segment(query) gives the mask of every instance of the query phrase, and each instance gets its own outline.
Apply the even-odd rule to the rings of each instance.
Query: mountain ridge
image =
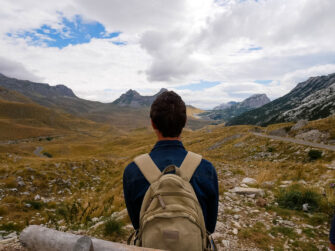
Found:
[[[238,116],[243,113],[250,110],[257,108],[269,102],[270,102],[270,100],[267,96],[266,94],[254,94],[241,102],[230,101],[232,102],[226,103],[229,105],[222,104],[217,107],[215,107],[212,111],[206,112],[199,115],[201,116],[216,120],[222,120],[227,121],[234,117]],[[225,108],[221,109],[217,109],[220,108],[220,106]]]
[[[318,112],[312,113],[310,109],[314,107],[308,106],[306,102],[310,102],[313,97],[313,95],[319,91],[328,89],[335,83],[335,73],[328,75],[308,78],[306,81],[300,83],[287,94],[259,108],[246,112],[239,116],[228,121],[227,125],[234,125],[249,124],[265,126],[270,124],[294,121],[301,119],[313,120],[326,117],[334,114],[335,96],[329,89],[329,93],[333,96],[321,99],[318,96]],[[304,109],[304,112],[301,112],[299,116],[292,117],[288,111],[296,109],[299,107],[308,107],[308,109]]]

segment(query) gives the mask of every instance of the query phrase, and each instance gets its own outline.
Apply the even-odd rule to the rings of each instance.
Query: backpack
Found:
[[[150,185],[144,197],[140,212],[140,225],[135,238],[135,245],[165,250],[182,251],[189,250],[196,251],[211,250],[210,245],[210,241],[206,229],[202,210],[192,186],[189,182],[194,172],[200,163],[202,158],[199,154],[188,152],[183,162],[179,168],[174,165],[168,166],[161,172],[147,153],[136,157],[134,161]]]

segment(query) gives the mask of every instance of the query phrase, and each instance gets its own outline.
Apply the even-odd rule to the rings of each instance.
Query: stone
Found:
[[[299,235],[303,234],[302,233],[302,229],[296,229],[296,233]]]
[[[304,212],[308,212],[309,210],[309,205],[310,204],[306,203],[302,205],[302,208]]]
[[[230,246],[230,241],[228,240],[222,240],[222,243],[225,248],[229,248]]]
[[[262,183],[261,186],[261,187],[266,188],[271,188],[276,184],[272,181],[266,181]]]
[[[16,238],[17,236],[16,232],[13,232],[5,236],[2,237],[5,239]]]
[[[18,185],[21,187],[26,185],[24,181],[20,180],[22,181],[18,181]]]
[[[233,234],[236,235],[238,234],[238,229],[236,228],[233,229]]]
[[[307,120],[300,120],[290,129],[293,131],[299,130],[300,129],[309,123],[308,122]]]
[[[264,197],[264,191],[262,189],[254,188],[246,188],[240,187],[236,187],[231,191],[237,194],[247,195],[248,194],[253,194]]]
[[[242,180],[242,184],[251,185],[256,185],[257,183],[257,181],[256,180],[252,178],[247,177]]]
[[[91,239],[87,236],[81,236],[77,241],[73,249],[73,251],[93,251],[93,244]]]
[[[40,200],[41,198],[39,194],[37,194],[34,198],[34,200]]]
[[[259,207],[266,207],[267,205],[267,201],[266,200],[262,198],[258,198],[256,202],[256,205]]]

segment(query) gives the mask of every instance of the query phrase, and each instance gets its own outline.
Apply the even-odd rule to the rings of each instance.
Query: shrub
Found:
[[[314,191],[310,189],[301,187],[300,185],[292,185],[292,186],[286,189],[281,189],[277,195],[277,201],[280,207],[289,209],[298,210],[302,210],[302,205],[306,203],[308,203],[309,209],[311,211],[316,211],[320,208],[321,200],[321,195]]]
[[[119,235],[123,233],[122,229],[123,223],[114,219],[110,219],[105,223],[104,230],[104,234],[107,235],[113,235],[111,234],[115,233]]]
[[[49,158],[52,158],[53,157],[52,154],[51,154],[47,152],[43,152],[43,155]]]
[[[24,227],[15,223],[9,222],[11,223],[7,223],[0,225],[0,230],[3,230],[7,232],[15,231],[18,232],[22,230],[23,228]]]
[[[310,160],[316,160],[322,157],[322,151],[316,150],[312,150],[314,149],[310,150],[308,153],[308,157],[309,155]]]
[[[37,201],[27,201],[25,202],[31,205],[33,209],[38,210],[42,208],[43,206],[43,202]]]

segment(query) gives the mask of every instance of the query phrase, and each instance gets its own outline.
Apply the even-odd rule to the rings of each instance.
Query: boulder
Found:
[[[247,177],[242,180],[242,184],[251,185],[256,185],[257,183],[257,181],[256,180],[252,178]]]

